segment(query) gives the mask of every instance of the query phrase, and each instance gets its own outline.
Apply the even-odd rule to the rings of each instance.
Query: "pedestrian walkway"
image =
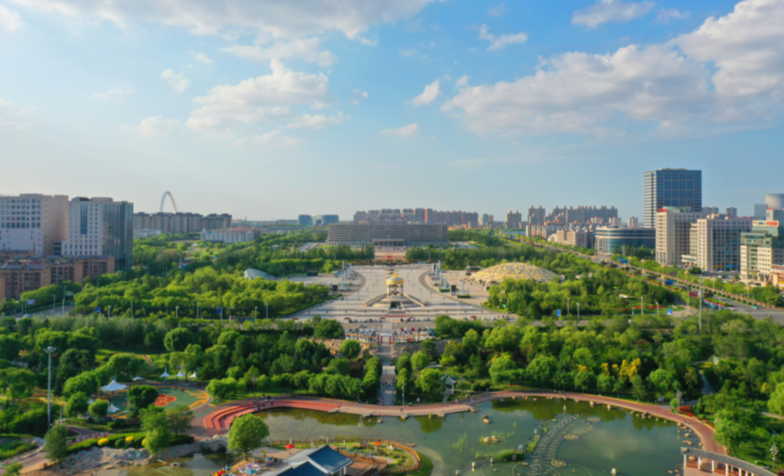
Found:
[[[379,395],[381,405],[386,406],[394,405],[396,398],[396,379],[395,368],[391,361],[392,355],[392,344],[387,342],[380,345],[378,355],[382,362],[382,371]],[[391,322],[383,322],[381,330],[381,334],[392,334],[394,330]]]

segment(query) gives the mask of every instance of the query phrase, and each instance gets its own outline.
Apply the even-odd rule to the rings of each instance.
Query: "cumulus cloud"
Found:
[[[322,115],[314,115],[304,114],[297,117],[294,122],[286,125],[286,128],[291,129],[298,129],[302,128],[313,129],[323,129],[331,125],[341,124],[344,118],[343,114],[339,112],[337,115],[330,116]]]
[[[351,102],[356,105],[357,105],[363,102],[368,97],[368,93],[364,91],[358,90],[360,89],[355,89],[354,92],[354,100]]]
[[[401,55],[407,57],[413,56],[419,53],[418,52],[416,49],[412,48],[410,49],[404,50],[400,50]]]
[[[106,21],[122,26],[131,22],[150,22],[170,26],[183,27],[198,35],[226,35],[243,31],[251,31],[262,37],[273,39],[304,37],[339,31],[349,38],[357,38],[372,25],[380,23],[391,23],[416,15],[428,4],[436,0],[388,0],[381,2],[369,2],[365,0],[300,0],[295,2],[246,0],[219,0],[199,2],[197,6],[190,0],[118,0],[114,1],[94,0],[10,0],[18,4],[46,11],[54,11],[71,16],[84,16]]]
[[[411,102],[414,106],[427,105],[433,102],[440,94],[440,84],[439,80],[435,80],[435,81],[425,87],[423,93],[413,99]]]
[[[497,50],[511,44],[525,43],[528,38],[526,33],[522,32],[515,34],[509,34],[501,35],[500,37],[490,33],[487,25],[482,25],[479,30],[480,34],[479,38],[482,40],[490,41],[491,45],[487,49],[488,51]]]
[[[626,2],[619,0],[600,0],[585,10],[573,12],[572,23],[582,25],[591,28],[595,28],[601,24],[612,22],[619,23],[626,22],[649,13],[654,7],[654,2],[646,1],[640,3]]]
[[[121,87],[115,87],[107,90],[103,92],[94,93],[93,96],[94,98],[102,100],[121,100],[123,96],[128,96],[134,92],[133,88],[126,89]]]
[[[413,136],[417,135],[419,127],[416,123],[413,123],[396,129],[386,129],[380,132],[383,134],[405,137]]]
[[[288,70],[279,60],[271,60],[271,74],[245,80],[236,85],[222,85],[214,88],[205,96],[199,97],[194,100],[202,106],[193,112],[187,123],[188,127],[199,130],[213,129],[239,123],[281,122],[295,120],[297,115],[291,108],[299,106],[317,106],[332,102],[330,95],[328,78],[323,74],[310,74]]]
[[[455,85],[458,88],[462,88],[467,86],[468,85],[469,77],[466,75],[462,76],[456,80]]]
[[[498,5],[489,9],[488,12],[488,16],[495,18],[499,18],[503,17],[508,10],[504,3],[502,3]]]
[[[138,126],[122,126],[121,130],[137,132],[144,138],[163,137],[178,129],[180,125],[179,121],[172,119],[167,119],[160,116],[154,116],[143,119]]]
[[[273,59],[277,59],[281,60],[294,58],[303,60],[307,62],[316,63],[323,67],[331,66],[335,60],[329,51],[321,51],[319,38],[311,38],[309,39],[297,39],[289,41],[276,41],[269,46],[233,45],[222,49],[223,52],[229,53],[242,58],[246,58],[261,61],[267,61]]]
[[[23,26],[23,22],[20,16],[14,11],[0,4],[0,30],[4,30],[8,32],[14,32],[18,30]]]
[[[492,132],[538,134],[557,132],[591,133],[601,135],[614,133],[611,126],[620,119],[655,124],[662,132],[683,134],[711,132],[720,126],[724,129],[768,126],[771,120],[781,116],[784,97],[784,28],[784,2],[777,0],[746,0],[737,4],[733,12],[723,17],[709,18],[696,30],[664,44],[643,46],[631,45],[608,54],[568,53],[545,59],[536,73],[513,81],[463,88],[441,107],[445,112],[462,117],[467,128],[482,133]]]
[[[189,86],[190,82],[182,73],[176,73],[170,68],[162,72],[161,76],[169,85],[173,89],[177,92],[182,92]]]
[[[215,62],[211,59],[202,53],[200,52],[193,55],[199,61],[206,65],[211,65]]]
[[[297,145],[302,142],[298,137],[284,135],[280,130],[274,130],[274,131],[258,136],[253,139],[254,143],[262,145],[268,145],[280,147],[292,147]]]

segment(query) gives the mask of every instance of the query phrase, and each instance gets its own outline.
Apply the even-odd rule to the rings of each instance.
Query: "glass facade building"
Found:
[[[644,247],[650,250],[655,250],[656,231],[652,228],[625,228],[601,227],[596,230],[595,237],[595,247],[598,253],[603,254],[612,254],[619,253],[628,252],[633,248],[637,248]]]
[[[687,207],[696,212],[702,210],[702,172],[698,170],[674,169],[658,169],[660,170],[644,172],[644,226],[651,228],[655,227],[657,210],[667,207]]]

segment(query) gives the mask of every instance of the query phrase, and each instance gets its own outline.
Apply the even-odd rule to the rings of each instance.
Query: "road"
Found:
[[[67,316],[70,312],[75,306],[72,304],[68,304],[63,307],[62,304],[58,304],[55,310],[51,309],[53,308],[44,309],[28,313],[17,313],[10,316],[20,320],[25,315],[29,315],[35,317],[62,317]],[[63,315],[63,308],[65,313]]]

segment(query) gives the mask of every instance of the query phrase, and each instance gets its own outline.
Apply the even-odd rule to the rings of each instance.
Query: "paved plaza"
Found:
[[[354,324],[362,324],[375,321],[385,316],[404,316],[412,318],[416,322],[432,321],[436,316],[444,314],[460,319],[466,319],[474,316],[478,319],[498,319],[504,315],[481,307],[481,303],[486,299],[487,292],[481,285],[465,283],[465,290],[473,295],[471,299],[460,299],[455,296],[462,292],[465,273],[453,271],[444,272],[444,276],[450,285],[457,285],[458,293],[441,293],[434,287],[430,274],[433,266],[424,264],[394,266],[382,265],[353,267],[356,277],[350,290],[344,291],[342,297],[307,309],[291,316],[300,319],[308,319],[318,314],[324,318],[340,319],[349,329]],[[395,271],[405,281],[403,293],[425,304],[424,306],[409,303],[401,309],[393,309],[369,305],[369,301],[387,293],[386,282]],[[340,278],[319,278],[322,283],[328,279],[330,283],[339,284]]]

